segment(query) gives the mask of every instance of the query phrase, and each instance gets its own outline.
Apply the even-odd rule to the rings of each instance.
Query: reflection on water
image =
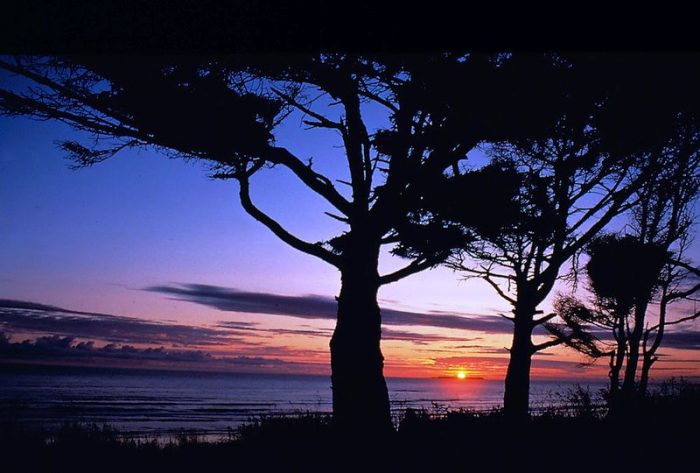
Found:
[[[137,433],[160,433],[183,429],[192,429],[213,433],[223,433],[258,415],[306,411],[327,412],[331,410],[330,378],[323,376],[304,376],[233,374],[70,368],[6,368],[0,368],[0,420],[52,427],[68,421],[109,424],[121,430]],[[408,408],[445,409],[488,409],[502,404],[503,381],[468,379],[387,379],[394,411]],[[565,391],[571,384],[551,382],[534,382],[532,386],[532,406],[557,401],[552,393]]]

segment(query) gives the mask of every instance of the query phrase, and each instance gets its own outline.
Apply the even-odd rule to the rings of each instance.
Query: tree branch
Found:
[[[533,320],[533,326],[537,326],[543,324],[556,317],[558,315],[555,313],[551,313],[545,316],[544,316],[539,319]]]
[[[500,286],[491,279],[489,274],[487,274],[482,276],[482,280],[483,279],[490,285],[491,285],[498,294],[502,298],[513,305],[516,305],[516,300],[506,294],[500,287]]]
[[[374,93],[369,91],[366,87],[363,87],[358,90],[359,95],[365,97],[374,101],[382,105],[393,112],[398,114],[398,108],[390,101]]]
[[[128,123],[127,117],[119,114],[116,114],[114,110],[107,110],[92,98],[60,83],[50,79],[47,77],[36,73],[30,70],[26,67],[19,67],[4,61],[0,60],[0,67],[11,72],[25,77],[53,91],[57,92],[65,97],[76,101],[81,104],[84,104],[101,113],[116,120],[122,124]],[[109,123],[109,126],[118,127],[124,129],[124,127]],[[40,103],[37,99],[31,102]],[[55,106],[52,110],[58,110]],[[28,100],[25,96],[21,98]]]
[[[694,286],[684,291],[679,291],[669,292],[665,297],[665,301],[670,302],[679,299],[687,298],[692,295],[699,291],[700,291],[700,282]]]
[[[698,311],[693,314],[670,322],[664,322],[664,327],[665,327],[696,319],[696,318],[700,317],[700,311]],[[646,330],[649,332],[651,332],[660,328],[660,324],[658,324]]]
[[[317,120],[316,122],[304,122],[310,125],[326,128],[336,129],[344,133],[344,129],[341,123],[335,122],[320,114],[314,111],[307,106],[302,104],[289,95],[276,88],[272,88],[273,92],[278,96],[294,107]]]
[[[429,268],[436,266],[439,262],[429,259],[423,260],[415,260],[406,266],[394,272],[379,277],[379,286],[395,282],[408,276],[422,271]]]
[[[536,352],[544,350],[565,343],[565,339],[557,338],[556,339],[552,339],[546,342],[532,346],[533,353]]]
[[[239,173],[237,177],[240,184],[239,193],[241,204],[246,212],[273,232],[280,239],[295,249],[319,258],[336,267],[340,267],[340,257],[325,249],[319,244],[313,244],[300,239],[290,233],[277,222],[259,209],[253,204],[250,197],[248,176]]]
[[[310,188],[323,197],[338,210],[347,216],[350,216],[351,210],[351,203],[347,200],[337,191],[328,178],[316,172],[286,149],[279,147],[270,147],[267,151],[262,153],[262,157],[272,163],[283,165],[293,172],[300,180]]]
[[[675,259],[671,259],[670,261],[673,265],[678,266],[691,272],[697,276],[700,276],[700,268],[694,267],[687,263],[680,260]]]

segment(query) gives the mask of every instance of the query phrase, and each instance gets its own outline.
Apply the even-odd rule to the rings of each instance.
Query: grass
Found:
[[[194,431],[182,431],[165,438],[134,436],[106,426],[69,423],[55,433],[33,431],[21,425],[4,425],[0,431],[1,467],[3,472],[79,471],[133,473],[138,471],[191,472],[226,471],[266,471],[273,468],[282,471],[436,471],[441,467],[473,471],[502,471],[511,468],[567,471],[582,469],[604,471],[636,469],[670,471],[696,459],[697,436],[692,432],[700,420],[700,385],[673,380],[664,384],[634,406],[627,417],[611,419],[600,405],[601,395],[579,387],[563,394],[555,405],[537,412],[529,422],[518,424],[509,423],[500,410],[480,412],[466,410],[448,411],[441,408],[405,411],[394,434],[378,437],[370,433],[349,437],[334,431],[331,418],[328,414],[298,413],[293,416],[260,416],[221,439],[212,442]]]

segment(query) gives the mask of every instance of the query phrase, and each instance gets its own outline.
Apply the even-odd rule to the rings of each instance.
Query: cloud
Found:
[[[212,307],[224,311],[288,316],[306,319],[317,319],[336,320],[337,303],[333,298],[319,295],[289,296],[268,293],[250,292],[216,286],[197,284],[184,284],[177,286],[156,286],[145,288],[145,290],[169,295],[174,299]],[[416,312],[382,308],[382,321],[384,325],[397,326],[418,326],[479,331],[493,333],[512,333],[512,323],[500,317],[476,314],[459,314],[440,311]]]
[[[316,295],[294,296],[286,296],[274,294],[240,291],[236,289],[200,284],[186,284],[179,286],[156,286],[145,288],[146,291],[156,292],[171,295],[177,300],[192,302],[211,307],[224,311],[251,313],[285,315],[308,319],[334,319],[336,314],[336,303],[332,298]]]
[[[264,348],[277,336],[284,335],[321,338],[327,341],[332,335],[332,329],[301,324],[299,328],[263,327],[256,321],[221,321],[216,326],[204,327],[150,321],[131,317],[75,311],[48,305],[22,301],[0,300],[0,330],[10,334],[39,337],[37,342],[44,345],[49,340],[41,335],[57,336],[54,342],[61,340],[65,343],[81,340],[95,340],[106,346],[113,344],[120,346],[119,356],[125,358],[129,355],[127,347],[134,345],[166,346],[177,349],[191,347],[197,348],[234,346],[251,348],[247,354],[269,356]],[[466,343],[477,339],[473,337],[464,337],[427,333],[419,333],[396,327],[403,325],[421,324],[432,320],[437,327],[461,327],[465,322],[476,328],[481,322],[450,314],[423,314],[385,309],[382,333],[384,341],[400,341],[422,346],[438,342],[453,342]],[[314,320],[335,318],[335,300],[318,296],[291,297],[250,293],[242,293],[248,310],[261,314],[272,311],[293,314],[299,318]],[[233,292],[219,288],[214,292],[221,298],[238,303],[238,298],[231,297]],[[148,355],[155,359],[161,354],[157,352],[137,353],[140,358]],[[263,303],[256,306],[252,303],[261,298]],[[100,355],[117,355],[103,350]],[[303,311],[308,308],[311,315]]]
[[[256,356],[223,356],[217,357],[200,350],[169,350],[164,347],[150,348],[138,348],[131,345],[111,343],[98,348],[93,341],[77,342],[73,337],[53,335],[40,337],[34,340],[26,340],[19,342],[12,342],[10,337],[0,331],[0,357],[6,360],[37,361],[92,363],[97,361],[128,362],[165,362],[169,364],[188,363],[201,363],[237,368],[252,367],[259,368],[284,366],[292,363],[276,358],[267,358]]]
[[[0,304],[0,329],[7,332],[34,333],[47,333],[77,338],[96,339],[117,343],[156,344],[209,346],[230,344],[233,340],[230,332],[206,327],[157,322],[131,317],[80,312],[32,303],[2,300]]]
[[[434,334],[428,334],[397,330],[386,328],[382,328],[382,340],[388,340],[407,341],[415,344],[424,345],[433,342],[468,342],[480,339],[480,337],[457,337]]]
[[[0,308],[16,308],[21,309],[42,310],[46,311],[59,310],[59,311],[64,310],[57,307],[53,306],[36,303],[32,302],[13,300],[4,299],[0,299]],[[76,313],[81,313],[79,312],[73,312]]]
[[[508,359],[507,352],[503,351],[504,356],[500,357],[494,356],[474,356],[472,355],[460,356],[437,357],[432,360],[436,366],[444,368],[457,365],[461,365],[467,367],[473,366],[477,367],[486,365],[505,368],[508,363]],[[533,358],[533,368],[560,369],[571,370],[573,373],[579,370],[588,368],[590,365],[576,361],[549,359]]]
[[[700,350],[700,332],[687,330],[681,330],[683,331],[666,332],[662,340],[661,348],[671,348],[693,350]]]
[[[40,337],[34,340],[25,340],[21,342],[12,342],[10,337],[0,331],[0,352],[5,358],[22,359],[49,359],[53,360],[98,357],[126,360],[190,361],[206,361],[212,359],[211,355],[198,351],[191,350],[183,351],[168,351],[164,347],[152,348],[137,348],[131,345],[111,343],[97,348],[94,341],[76,342],[74,337],[54,335]]]
[[[677,329],[669,328],[664,333],[660,348],[661,350],[666,349],[700,350],[700,331],[686,329]],[[608,330],[596,328],[591,331],[598,339],[607,343],[614,343],[612,333]]]
[[[453,350],[465,350],[469,352],[475,354],[500,354],[507,353],[507,349],[503,347],[482,345],[477,344],[473,345],[463,345],[455,346]]]
[[[436,334],[427,334],[393,329],[384,327],[382,330],[382,340],[407,341],[413,343],[422,345],[431,342],[446,342],[444,341],[464,342],[475,341],[482,337],[458,337]],[[316,337],[328,339],[332,336],[333,330],[325,328],[296,329],[274,328],[261,328],[255,327],[256,323],[247,323],[248,326],[241,328],[237,322],[222,321],[216,326],[236,331],[241,330],[248,330],[259,334],[263,333],[273,335],[298,335]]]

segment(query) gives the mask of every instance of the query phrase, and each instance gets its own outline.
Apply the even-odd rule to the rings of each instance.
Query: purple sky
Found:
[[[212,326],[224,320],[235,322],[252,321],[262,330],[299,330],[299,320],[293,318],[222,312],[218,306],[176,297],[171,293],[143,289],[194,284],[233,288],[240,291],[291,296],[316,295],[331,299],[339,291],[339,276],[333,267],[286,246],[239,207],[236,182],[211,180],[204,164],[168,158],[152,150],[126,150],[110,160],[88,169],[72,170],[54,141],[85,138],[59,123],[0,116],[0,298],[29,301],[80,311],[119,315],[160,322]],[[449,270],[439,269],[421,273],[381,289],[380,298],[383,308],[415,313],[441,311],[455,314],[484,314],[493,316],[511,309],[484,283],[475,279],[465,282]],[[281,169],[267,170],[253,180],[253,196],[257,204],[303,238],[316,242],[338,234],[342,226],[322,213],[330,209]],[[290,119],[278,133],[278,143],[290,147],[299,157],[313,157],[314,167],[334,177],[341,177],[344,170],[334,134],[320,131],[298,131],[299,120]],[[509,336],[501,331],[484,342],[488,354],[509,344]],[[327,331],[315,349],[325,350],[332,320],[314,321],[310,329]],[[380,261],[383,273],[406,263],[387,254]],[[424,337],[425,341],[438,332],[455,342],[473,332],[440,332],[439,326]],[[378,123],[383,118],[369,110],[368,117]],[[397,333],[393,340],[405,339],[405,334]]]

